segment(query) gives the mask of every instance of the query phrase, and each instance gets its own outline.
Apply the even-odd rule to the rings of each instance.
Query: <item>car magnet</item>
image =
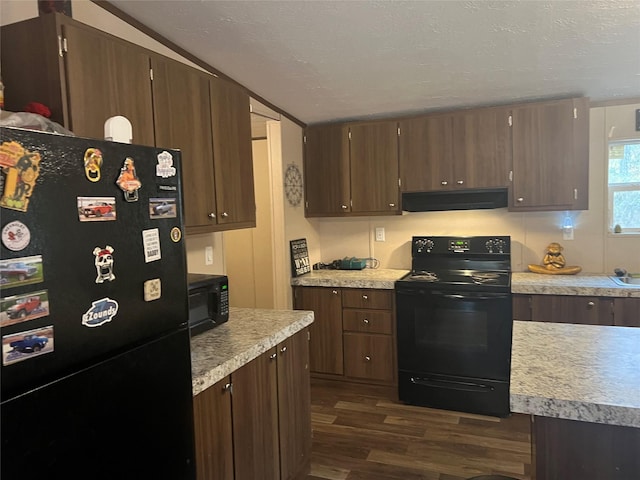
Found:
[[[182,233],[179,227],[173,227],[170,233],[171,240],[175,243],[179,242],[181,240],[182,234]]]
[[[4,366],[32,358],[44,354],[54,352],[54,342],[53,325],[6,335],[2,336],[3,354],[3,364]]]
[[[161,296],[161,282],[159,278],[155,278],[157,279],[152,279],[144,282],[144,301],[148,302],[159,299]]]
[[[94,261],[97,273],[95,283],[103,283],[106,281],[112,281],[116,278],[113,272],[113,265],[114,261],[113,256],[114,248],[108,245],[104,247],[106,248],[96,247],[93,251],[96,260]]]
[[[0,285],[3,290],[9,288],[30,284],[40,283],[44,281],[43,268],[43,260],[41,255],[36,255],[32,256],[0,260]]]
[[[157,155],[158,163],[156,167],[156,176],[164,178],[172,177],[176,175],[176,169],[173,165],[173,157],[168,151],[164,151]]]
[[[109,322],[116,316],[119,307],[118,302],[107,297],[106,297],[99,300],[92,302],[92,306],[82,315],[82,324],[88,327],[97,327]]]
[[[135,168],[134,161],[131,157],[127,157],[125,160],[116,183],[124,192],[124,197],[127,202],[134,202],[138,200],[138,194],[137,190],[143,186],[137,176]]]
[[[175,218],[177,215],[177,207],[175,198],[149,198],[149,214],[151,219],[170,218]]]
[[[84,162],[85,174],[87,179],[92,182],[98,182],[101,177],[101,170],[103,162],[102,153],[99,149],[93,148],[88,148],[85,153],[84,158]]]
[[[5,174],[3,195],[0,199],[0,206],[6,208],[26,212],[30,198],[33,192],[36,180],[39,174],[41,157],[39,153],[26,150],[20,143],[13,141],[8,142],[3,142],[0,146],[0,166]]]
[[[156,227],[155,229],[151,229],[142,231],[143,243],[144,248],[145,262],[148,263],[161,259],[160,240],[159,231]]]
[[[8,223],[3,227],[1,235],[2,241],[6,248],[13,251],[19,251],[24,249],[30,243],[30,231],[26,225],[21,222],[16,220]]]
[[[49,315],[49,311],[48,290],[40,290],[42,291],[31,292],[24,294],[0,298],[0,327],[4,327],[35,319]]]
[[[116,202],[115,197],[77,197],[77,204],[79,219],[81,222],[104,221],[112,221],[116,220]]]

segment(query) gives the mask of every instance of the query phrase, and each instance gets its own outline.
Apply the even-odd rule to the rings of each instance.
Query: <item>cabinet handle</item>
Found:
[[[363,319],[363,323],[368,325],[370,323],[368,319],[364,318],[366,319]]]
[[[208,217],[212,219],[215,219],[216,217],[215,213],[212,212],[208,214]]]
[[[272,354],[268,357],[272,360],[276,359],[277,355],[277,353],[274,353]]]
[[[368,296],[366,295],[362,295],[363,300],[368,300]]]
[[[394,208],[396,206],[395,203],[389,203],[389,207]]]
[[[332,293],[335,295],[339,294],[338,293],[338,291],[336,290],[332,290]]]
[[[283,354],[287,351],[287,347],[285,346],[281,348],[280,352]]]
[[[463,185],[464,183],[464,181],[462,180],[458,180],[456,183],[459,185]]]
[[[590,309],[594,307],[595,305],[596,304],[592,301],[589,301],[587,304],[587,308]]]
[[[524,199],[523,197],[519,197],[518,199],[517,197],[517,202],[521,203],[522,201],[523,203]]]
[[[370,356],[366,356],[365,355],[364,360],[368,362],[371,361],[371,357]]]
[[[225,218],[229,216],[227,212],[224,212],[220,215],[224,218]]]
[[[344,210],[348,209],[348,206],[343,204],[342,206],[341,204],[341,208]]]
[[[441,181],[441,185],[445,186],[448,185],[448,181],[443,181],[445,180]]]
[[[227,383],[222,387],[222,391],[223,393],[228,391],[232,393],[232,383]]]

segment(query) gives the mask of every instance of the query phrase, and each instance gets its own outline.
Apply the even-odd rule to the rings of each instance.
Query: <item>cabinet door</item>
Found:
[[[233,444],[235,463],[235,480],[280,480],[279,457],[278,410],[276,348],[266,352],[239,369],[232,374],[233,392],[232,404],[233,414]]]
[[[348,308],[375,309],[380,309],[389,310],[393,308],[393,300],[394,290],[366,289],[356,289],[348,288],[342,290],[342,301],[343,307]]]
[[[394,380],[395,370],[393,356],[393,337],[386,335],[360,334],[351,333],[344,333],[345,360],[345,376],[363,379],[387,381],[390,382]]]
[[[512,129],[513,147],[513,177],[510,202],[510,208],[514,210],[553,210],[572,209],[577,199],[583,196],[576,182],[584,173],[574,171],[576,163],[575,155],[574,132],[577,120],[574,116],[574,101],[569,99],[559,101],[517,106],[512,109],[513,125]]]
[[[613,325],[613,319],[611,309],[609,304],[605,302],[601,303],[601,299],[597,297],[575,296],[540,295],[532,295],[532,320],[545,322],[568,323],[598,325]]]
[[[342,375],[343,371],[342,309],[341,293],[340,289],[316,287],[296,287],[294,291],[295,299],[295,308],[299,310],[310,310],[315,312],[314,321],[310,327],[310,368],[311,372]]]
[[[347,128],[341,125],[321,125],[307,128],[305,134],[304,184],[305,192],[305,212],[307,217],[337,215],[350,212],[349,160],[348,151],[348,133]]]
[[[369,310],[343,309],[343,327],[344,331],[349,331],[363,333],[375,333],[393,335],[393,314],[391,311]]]
[[[452,188],[453,170],[452,116],[448,114],[436,114],[400,121],[399,156],[401,179],[401,187],[403,192],[412,192],[446,190]]]
[[[507,187],[509,182],[509,173],[511,162],[511,133],[509,125],[509,118],[510,110],[506,108],[484,108],[459,112],[453,115],[453,188],[476,188]]]
[[[281,479],[286,480],[297,478],[302,474],[308,473],[310,466],[311,442],[311,408],[309,366],[309,332],[305,329],[284,341],[277,346],[278,354],[277,366],[278,384],[280,457]]]
[[[640,298],[613,298],[614,320],[614,324],[618,326],[640,327]]]
[[[227,377],[194,397],[194,430],[195,436],[197,480],[234,480],[231,404],[231,398],[230,377]]]
[[[67,46],[65,56],[65,72],[70,124],[70,129],[78,136],[104,139],[104,122],[112,116],[119,115],[125,116],[132,123],[133,143],[154,146],[153,114],[150,73],[150,57],[145,51],[113,37],[72,24],[63,24],[63,33]],[[168,121],[170,117],[165,117],[163,121]]]
[[[512,296],[513,314],[514,320],[518,320],[525,321],[532,320],[531,312],[531,308],[532,298],[530,295],[523,295],[517,294]]]
[[[398,150],[398,128],[396,122],[381,122],[377,123],[354,125],[350,126],[350,174],[351,196],[351,213],[400,213]]]
[[[217,224],[229,227],[240,228],[255,227],[256,213],[254,186],[249,96],[244,89],[222,79],[212,77],[210,81],[211,111],[211,123],[213,131],[213,147],[215,171],[215,186],[217,209]]]
[[[185,222],[186,227],[209,227],[216,224],[215,214],[216,210],[214,190],[212,134],[209,94],[209,76],[178,62],[160,57],[153,57],[152,62],[154,75],[153,86],[153,95],[155,115],[156,144],[161,147],[174,148],[182,150],[182,173]]]

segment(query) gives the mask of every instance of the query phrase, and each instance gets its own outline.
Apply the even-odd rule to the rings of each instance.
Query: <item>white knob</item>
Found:
[[[366,295],[362,295],[362,297],[364,300],[368,300],[368,296]]]
[[[446,186],[444,185],[448,185],[448,181],[441,181],[441,185]]]
[[[220,215],[224,218],[228,217],[228,213],[226,212],[224,212]]]
[[[394,208],[395,207],[395,203],[389,203],[389,207]]]
[[[212,212],[208,214],[208,217],[212,219],[215,219],[216,217],[215,213]]]
[[[287,347],[285,346],[283,347],[282,347],[280,351],[281,353],[285,353],[287,349]]]
[[[371,362],[371,358],[370,356],[366,356],[364,357],[365,361],[369,362],[370,360]]]
[[[336,290],[332,290],[333,295],[334,294],[338,294],[338,291]]]
[[[268,357],[272,360],[274,360],[277,356],[277,354],[275,353],[272,354]]]
[[[589,301],[587,304],[587,307],[590,309],[595,306],[595,303],[593,301]]]
[[[345,210],[349,207],[348,206],[343,204],[342,206],[341,204],[341,208]]]
[[[365,318],[364,320],[363,318],[363,323],[365,324],[369,324],[369,320]]]
[[[459,180],[456,182],[459,186],[460,185],[464,184],[464,181],[463,180]]]
[[[523,197],[519,197],[518,199],[517,197],[517,202],[523,202],[524,198]]]

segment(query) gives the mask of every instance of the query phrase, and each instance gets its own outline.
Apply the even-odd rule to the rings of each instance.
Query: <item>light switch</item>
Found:
[[[213,263],[213,249],[211,246],[207,246],[205,249],[205,264],[208,265],[212,265]]]

